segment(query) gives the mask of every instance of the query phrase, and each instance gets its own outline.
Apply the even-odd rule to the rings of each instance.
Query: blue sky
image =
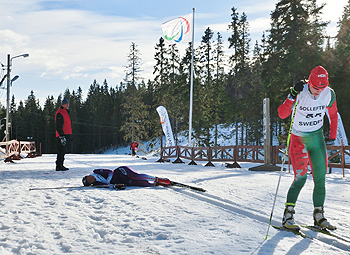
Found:
[[[174,1],[162,0],[143,1],[145,0],[94,0],[64,0],[50,1],[28,0],[5,0],[0,9],[0,62],[6,65],[8,53],[11,57],[27,53],[31,56],[27,58],[13,58],[11,76],[20,75],[19,79],[14,82],[11,88],[11,96],[15,95],[17,105],[22,100],[26,100],[32,89],[42,105],[46,97],[52,95],[56,98],[68,88],[71,92],[80,86],[86,96],[89,87],[95,78],[101,85],[106,78],[109,86],[115,87],[125,78],[125,69],[127,56],[131,42],[135,42],[142,55],[141,67],[143,71],[141,75],[146,81],[153,78],[154,54],[154,48],[162,34],[160,25],[170,19],[191,13],[195,7],[195,47],[197,47],[206,28],[210,27],[215,33],[220,32],[226,42],[229,35],[227,29],[231,19],[231,8],[235,7],[239,13],[246,12],[250,26],[250,34],[253,44],[261,39],[263,31],[269,29],[270,19],[270,13],[274,10],[277,0],[239,0],[235,1],[221,0],[216,1],[198,0],[178,0]],[[330,2],[325,6],[323,19],[331,22],[327,29],[329,35],[333,36],[337,33],[336,23],[340,18],[347,0],[317,0],[318,4]],[[6,89],[0,89],[0,103],[6,106]],[[186,45],[179,45],[180,53],[183,54]],[[0,69],[0,79],[7,72]],[[230,52],[226,47],[226,55]]]

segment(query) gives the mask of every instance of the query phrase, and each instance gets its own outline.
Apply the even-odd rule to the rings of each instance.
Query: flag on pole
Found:
[[[166,147],[173,146],[175,146],[175,143],[173,133],[171,127],[170,122],[166,108],[164,106],[160,106],[156,109],[160,117],[160,120],[162,128],[166,138]]]
[[[174,44],[184,42],[191,42],[191,65],[190,88],[190,97],[189,118],[189,135],[188,137],[189,141],[188,146],[193,146],[192,141],[192,122],[193,88],[193,79],[194,73],[193,69],[194,55],[194,16],[195,8],[193,8],[191,14],[181,17],[176,18],[162,24],[161,27],[163,31],[164,40],[169,44]]]
[[[163,31],[163,36],[166,43],[172,44],[184,42],[184,43],[188,42],[192,42],[193,18],[193,13],[191,13],[191,14],[176,18],[168,21],[162,24],[161,27]]]

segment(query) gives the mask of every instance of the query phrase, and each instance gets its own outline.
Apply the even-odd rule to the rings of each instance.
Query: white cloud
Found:
[[[344,6],[347,5],[348,1],[349,0],[318,0],[318,4],[321,5],[322,3],[326,3],[326,5],[323,9],[323,13],[322,17],[325,21],[329,21],[338,22],[341,17],[344,10]]]
[[[113,78],[123,78],[125,75],[124,70],[119,66],[111,66],[107,69],[111,70],[110,75]]]
[[[60,90],[63,83],[65,88],[75,89],[80,85],[85,93],[94,79],[101,83],[107,78],[109,85],[118,85],[125,76],[125,67],[127,63],[127,55],[130,51],[131,42],[136,42],[141,54],[142,77],[146,79],[153,79],[153,73],[155,46],[162,34],[160,26],[167,18],[163,16],[159,20],[145,16],[141,17],[121,17],[109,15],[100,15],[92,11],[72,10],[44,10],[39,0],[13,0],[2,3],[0,10],[1,21],[0,26],[0,61],[5,63],[7,53],[12,56],[29,52],[30,57],[23,60],[15,60],[12,70],[21,76],[13,89],[14,93],[23,93],[27,96],[31,89],[47,95],[54,93],[59,94],[54,90]],[[252,43],[260,39],[263,31],[270,27],[270,13],[275,7],[277,0],[239,0],[236,7],[239,13],[246,12],[248,19]],[[209,9],[198,7],[196,14],[195,46],[198,46],[205,29],[209,26],[214,32],[220,32],[223,36],[223,40],[227,44],[228,26],[230,19],[231,9],[236,3],[226,2],[227,9],[217,9],[218,12]],[[347,0],[327,0],[329,3],[325,8],[324,20],[333,20],[332,26],[327,31],[336,31],[335,23],[340,17]],[[187,45],[179,45],[178,47],[182,56]],[[186,14],[186,12],[179,12],[178,14]],[[125,13],[125,16],[134,14]],[[173,18],[173,14],[169,18]]]
[[[4,43],[11,44],[15,44],[15,45],[20,47],[29,43],[29,41],[30,41],[28,36],[19,34],[9,29],[4,29],[6,30],[0,30],[0,37],[3,42]]]
[[[142,44],[143,47],[147,46],[147,50],[153,53],[149,56],[148,52],[144,52],[144,56],[153,57],[154,46],[161,33],[159,22],[150,19],[146,19],[142,21],[129,18],[111,17],[106,17],[98,15],[85,11],[56,10],[54,11],[43,11],[29,12],[25,15],[12,15],[15,21],[10,24],[14,31],[10,30],[0,30],[0,35],[5,35],[8,41],[16,41],[11,52],[22,51],[25,45],[30,54],[30,61],[31,65],[35,65],[35,69],[42,69],[38,77],[51,76],[65,80],[76,78],[80,76],[87,77],[89,72],[95,73],[106,73],[98,69],[105,70],[112,66],[114,70],[107,77],[120,78],[124,76],[120,70],[125,64],[130,45],[133,41],[137,44]],[[5,53],[0,48],[0,54]],[[25,20],[30,20],[30,22],[25,22]]]

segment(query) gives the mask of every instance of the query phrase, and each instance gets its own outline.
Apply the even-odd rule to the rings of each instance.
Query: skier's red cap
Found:
[[[311,72],[309,78],[309,83],[313,88],[317,90],[321,90],[325,88],[329,85],[328,77],[328,73],[325,68],[321,66],[316,66]]]

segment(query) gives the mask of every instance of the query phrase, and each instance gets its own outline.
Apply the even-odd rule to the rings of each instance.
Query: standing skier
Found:
[[[129,167],[125,166],[121,166],[114,170],[104,169],[95,169],[92,174],[83,177],[82,181],[84,186],[88,186],[93,185],[93,186],[100,185],[120,184],[124,184],[128,186],[135,186],[148,187],[161,185],[162,186],[167,186],[171,183],[169,179],[161,178],[156,177],[145,174],[141,174],[137,173]]]
[[[283,226],[290,229],[298,230],[301,228],[294,222],[295,207],[298,196],[307,179],[308,164],[310,164],[314,182],[313,200],[314,208],[313,216],[315,226],[332,230],[337,228],[330,224],[324,216],[325,186],[325,178],[327,167],[327,155],[323,132],[323,121],[326,110],[328,110],[330,118],[330,133],[329,138],[335,141],[337,133],[337,110],[335,92],[329,86],[328,73],[322,66],[318,66],[311,71],[308,83],[301,81],[295,84],[287,98],[284,102],[278,109],[279,118],[285,119],[291,114],[296,103],[297,105],[290,138],[290,143],[289,154],[291,158],[294,174],[294,180],[288,192],[285,205],[284,216],[282,222]]]

